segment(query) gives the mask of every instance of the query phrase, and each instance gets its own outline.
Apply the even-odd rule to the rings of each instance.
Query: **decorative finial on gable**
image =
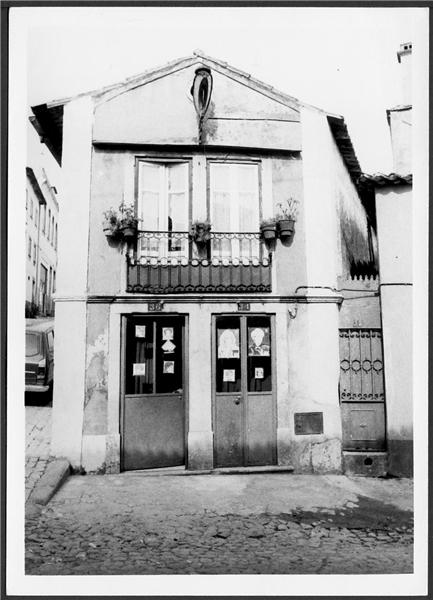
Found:
[[[193,52],[194,55],[197,56],[203,56],[204,54],[202,50],[200,49],[195,49]]]

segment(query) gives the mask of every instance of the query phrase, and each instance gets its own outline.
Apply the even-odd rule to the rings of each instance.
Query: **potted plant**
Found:
[[[264,240],[269,241],[276,239],[277,223],[275,218],[270,218],[262,221],[260,227],[261,234]]]
[[[277,205],[279,211],[276,218],[278,223],[278,229],[280,237],[286,238],[286,239],[292,236],[294,232],[294,224],[296,219],[297,209],[297,201],[291,197],[284,202],[282,202]]]
[[[193,241],[197,244],[206,244],[211,238],[211,223],[207,220],[197,220],[192,223],[190,230],[190,236]]]
[[[104,212],[103,230],[107,238],[111,239],[116,238],[119,234],[119,225],[118,216],[116,212],[112,207],[108,211]]]
[[[127,206],[123,201],[119,208],[120,213],[119,224],[119,228],[122,233],[124,238],[127,239],[134,238],[137,234],[138,224],[138,220],[135,214],[135,210],[133,206]]]

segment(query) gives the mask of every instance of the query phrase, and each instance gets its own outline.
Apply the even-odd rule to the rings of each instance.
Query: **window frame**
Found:
[[[171,156],[163,155],[159,156],[151,155],[141,155],[135,157],[135,169],[134,192],[136,214],[139,215],[139,195],[140,187],[139,189],[140,178],[139,174],[140,170],[140,163],[154,163],[164,165],[172,164],[187,163],[188,167],[188,218],[189,224],[191,224],[192,218],[193,188],[193,161],[192,156],[178,155],[169,155]]]
[[[211,155],[206,157],[206,206],[207,218],[211,220],[211,164],[215,163],[220,164],[237,164],[246,165],[250,164],[258,166],[258,192],[259,214],[259,225],[263,218],[263,206],[262,173],[263,166],[261,158],[247,158],[237,157],[225,158]],[[260,228],[258,228],[254,233],[258,233]],[[240,233],[253,233],[251,232],[237,232]]]
[[[135,209],[137,215],[140,216],[140,165],[143,163],[152,163],[156,165],[165,166],[176,164],[187,164],[187,230],[188,232],[192,222],[193,204],[193,158],[189,155],[186,156],[182,154],[176,155],[141,155],[135,157],[135,174],[134,187]],[[141,243],[137,243],[137,256],[142,256]],[[189,240],[186,239],[188,259],[190,257]],[[172,258],[181,258],[182,250],[179,256],[173,251]],[[144,228],[139,226],[139,230],[152,231]],[[169,251],[167,251],[161,256],[167,256]],[[167,234],[167,245],[170,237]],[[168,232],[168,228],[165,230],[159,230]],[[162,255],[158,252],[158,257]]]

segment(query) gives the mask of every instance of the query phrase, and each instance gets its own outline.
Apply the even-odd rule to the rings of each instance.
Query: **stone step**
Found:
[[[292,473],[295,469],[289,465],[280,466],[276,465],[268,465],[270,466],[244,467],[235,467],[217,468],[210,470],[187,470],[184,466],[178,467],[169,467],[153,469],[137,470],[130,473],[139,474],[145,476],[180,476],[207,475],[219,475],[242,474],[280,473]]]

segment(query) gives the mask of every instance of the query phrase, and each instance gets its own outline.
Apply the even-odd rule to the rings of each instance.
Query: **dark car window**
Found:
[[[40,350],[41,336],[35,333],[26,333],[26,357],[33,356],[38,354]]]

